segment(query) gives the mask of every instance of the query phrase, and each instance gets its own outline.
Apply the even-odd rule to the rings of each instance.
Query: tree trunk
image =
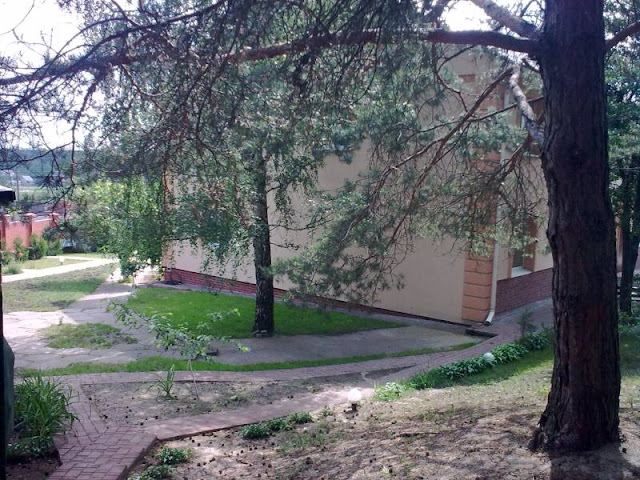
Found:
[[[273,277],[270,271],[271,263],[271,251],[267,196],[267,168],[266,159],[260,155],[254,165],[255,193],[253,238],[254,262],[256,281],[256,305],[253,330],[253,334],[257,336],[272,336],[274,332],[274,296]]]
[[[632,306],[632,293],[634,272],[638,254],[638,244],[640,240],[640,175],[637,170],[640,166],[640,155],[633,155],[631,161],[629,171],[623,173],[623,179],[620,187],[622,191],[620,224],[621,230],[622,252],[622,268],[619,295],[619,306],[621,312],[631,314]]]
[[[613,215],[608,192],[607,136],[605,115],[604,64],[605,47],[602,0],[549,0],[546,5],[540,57],[545,96],[545,144],[542,150],[542,164],[548,189],[549,213],[548,237],[554,261],[553,280],[553,298],[556,334],[555,357],[550,394],[533,446],[544,446],[557,451],[576,451],[593,449],[619,440],[618,415],[620,380],[617,322],[615,241]]]

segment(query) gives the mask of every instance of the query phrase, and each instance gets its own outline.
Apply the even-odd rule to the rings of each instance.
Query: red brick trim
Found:
[[[552,278],[552,269],[550,268],[525,275],[497,281],[496,312],[499,313],[517,308],[533,302],[547,298],[551,296]]]

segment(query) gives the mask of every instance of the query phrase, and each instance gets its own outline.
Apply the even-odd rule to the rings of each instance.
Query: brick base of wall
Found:
[[[547,298],[551,296],[552,280],[552,269],[547,269],[521,276],[503,280],[497,281],[496,304],[496,312],[499,313],[521,307],[530,303]]]
[[[171,268],[166,267],[164,277],[166,281],[179,282],[183,284],[201,287],[213,291],[235,293],[249,295],[255,295],[256,289],[255,284],[194,272]],[[455,323],[434,318],[390,310],[382,308],[365,305],[356,304],[343,301],[318,297],[309,297],[303,301],[317,305],[334,307],[357,312],[383,314],[411,318],[418,318],[449,323]],[[274,297],[281,298],[287,293],[286,290],[274,288]]]

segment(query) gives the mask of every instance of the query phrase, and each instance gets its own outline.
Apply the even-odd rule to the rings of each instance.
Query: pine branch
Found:
[[[533,38],[538,34],[536,27],[532,24],[514,15],[507,9],[497,4],[491,0],[469,0],[474,4],[483,10],[489,17],[497,22],[501,25],[523,37],[529,38]]]
[[[513,72],[509,79],[509,85],[511,89],[518,107],[522,114],[525,120],[525,126],[532,137],[541,147],[544,143],[544,134],[536,116],[519,84],[521,70],[519,65],[513,67]]]
[[[629,25],[612,37],[611,39],[607,40],[605,46],[608,51],[629,37],[640,33],[640,21]]]

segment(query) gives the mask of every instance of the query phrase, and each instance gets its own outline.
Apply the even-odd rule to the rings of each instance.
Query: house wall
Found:
[[[374,307],[384,310],[463,323],[483,322],[489,312],[491,295],[493,261],[491,257],[477,257],[455,250],[453,241],[435,242],[429,239],[418,239],[412,251],[396,271],[404,276],[405,286],[402,290],[389,290],[380,293]],[[215,289],[230,290],[250,294],[255,291],[255,278],[252,265],[245,263],[238,265],[208,265],[205,269],[202,249],[183,244],[174,246],[168,253],[166,263],[169,268],[167,278]],[[514,308],[521,302],[536,298],[546,292],[548,273],[543,273],[552,266],[550,256],[544,253],[546,238],[538,232],[538,242],[532,264],[532,273],[520,278],[511,278],[511,256],[507,247],[500,247],[497,265],[498,273],[497,303],[499,310]],[[353,179],[369,165],[369,144],[365,141],[354,155],[353,163],[347,164],[332,156],[327,157],[325,166],[319,171],[318,184],[321,189],[330,191],[342,187],[346,179]],[[306,232],[293,232],[277,228],[272,231],[272,255],[275,260],[296,256],[297,250],[276,246],[285,243],[305,245],[312,241]],[[454,60],[454,69],[467,85],[474,85],[478,72],[487,71],[488,57],[461,57]],[[487,101],[486,108],[502,108],[505,100],[503,88]],[[278,278],[274,283],[280,294],[293,286],[287,279]],[[292,204],[297,211],[306,211],[301,197],[294,197]],[[276,212],[270,211],[270,219],[276,218]],[[339,303],[345,300],[340,297],[332,300]],[[495,161],[500,161],[496,154],[490,154],[486,157],[496,156]]]

